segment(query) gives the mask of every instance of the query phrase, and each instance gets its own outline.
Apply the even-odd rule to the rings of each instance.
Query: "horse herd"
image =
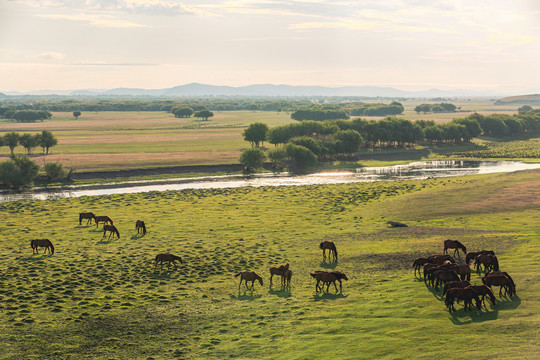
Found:
[[[516,286],[509,273],[500,271],[498,259],[492,250],[485,250],[467,253],[466,247],[460,241],[448,239],[444,241],[444,253],[430,256],[426,258],[417,258],[413,263],[415,277],[422,268],[424,282],[436,290],[443,284],[443,296],[445,296],[445,304],[449,311],[455,311],[454,301],[464,300],[464,310],[472,310],[472,301],[474,300],[478,310],[482,310],[482,303],[485,307],[486,295],[494,306],[497,302],[492,290],[492,286],[499,286],[499,298],[503,295],[513,297],[516,293]],[[471,271],[470,264],[473,264],[477,273],[483,269],[485,274],[482,278],[482,285],[471,285]],[[454,255],[460,256],[459,250],[463,251],[465,258],[465,262],[459,265],[453,257],[448,254],[448,249],[454,249]]]
[[[339,282],[340,286],[340,291],[342,291],[342,280],[348,280],[347,276],[343,273],[338,271],[330,271],[332,272],[318,270],[310,273],[310,276],[314,278],[316,281],[315,289],[317,293],[324,290],[324,285],[326,285],[326,292],[328,292],[330,285],[334,285],[336,292],[338,292],[336,282]],[[289,262],[287,264],[269,268],[270,274],[270,286],[272,286],[272,280],[274,275],[281,277],[281,286],[285,289],[290,289],[291,280],[293,272],[289,267]],[[245,281],[246,290],[253,290],[255,281],[259,282],[262,287],[263,283],[263,278],[254,271],[242,271],[232,276],[235,278],[240,277],[240,280],[238,288],[240,290],[243,281]],[[323,260],[326,260],[326,250],[329,250],[328,257],[332,261],[337,262],[338,256],[337,249],[334,243],[330,241],[324,241],[320,243],[319,248],[323,250]],[[247,282],[252,282],[250,287]]]

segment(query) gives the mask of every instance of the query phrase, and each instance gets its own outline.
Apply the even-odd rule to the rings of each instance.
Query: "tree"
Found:
[[[202,118],[206,121],[207,121],[209,117],[213,117],[214,116],[213,112],[212,112],[208,110],[199,110],[201,111],[197,111],[194,115],[194,117],[198,118]]]
[[[23,146],[27,152],[28,155],[30,155],[32,151],[38,144],[40,134],[33,135],[28,133],[25,133],[19,137],[19,144]]]
[[[66,171],[61,163],[46,163],[44,168],[48,181],[58,180],[63,178],[65,177],[67,172]]]
[[[251,172],[257,169],[262,167],[266,158],[266,156],[262,149],[256,148],[247,149],[243,150],[239,159],[240,163],[245,167],[246,171]]]
[[[188,107],[174,107],[176,108],[172,108],[171,111],[177,118],[189,118],[194,112],[192,108]]]
[[[78,118],[81,114],[81,112],[79,111],[75,111],[74,110],[73,115],[77,120]]]
[[[524,105],[519,108],[518,107],[518,112],[521,113],[526,113],[534,109],[529,105]]]
[[[310,137],[306,136],[300,136],[302,137],[297,137],[290,139],[290,143],[297,145],[303,146],[311,151],[316,155],[320,155],[322,151],[321,146],[318,141]]]
[[[244,140],[250,142],[251,146],[254,146],[258,148],[260,147],[266,138],[268,130],[268,126],[263,123],[252,123],[244,130],[243,134]]]
[[[15,156],[17,155],[12,155],[10,160],[0,163],[0,182],[9,188],[12,187],[17,189],[31,185],[38,173],[39,167],[34,161],[30,160],[27,156],[23,155]]]
[[[272,163],[274,171],[282,169],[286,165],[287,155],[287,151],[282,147],[275,147],[277,148],[270,149],[268,152],[267,156],[268,158]]]
[[[317,159],[315,154],[308,149],[302,146],[293,144],[288,144],[284,147],[291,162],[291,167],[294,169],[300,169],[298,170],[304,169],[315,166],[317,163]]]
[[[39,144],[47,155],[49,154],[49,148],[53,147],[53,146],[57,145],[58,142],[56,138],[53,134],[53,133],[47,130],[43,130],[41,134],[40,142]]]
[[[336,150],[340,153],[346,153],[351,154],[355,153],[358,149],[361,143],[362,139],[361,135],[355,130],[339,130],[334,136],[336,143]]]
[[[10,132],[12,133],[6,133],[3,138],[5,145],[6,145],[10,148],[11,154],[12,155],[14,154],[14,150],[17,145],[19,144],[19,139],[20,135],[19,134],[15,132]]]

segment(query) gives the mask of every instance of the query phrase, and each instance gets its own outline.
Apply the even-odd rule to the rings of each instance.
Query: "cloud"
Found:
[[[58,20],[65,20],[85,22],[89,24],[94,26],[105,27],[124,28],[145,27],[145,25],[139,24],[118,19],[112,16],[108,15],[72,14],[46,14],[37,16],[51,19]]]
[[[84,61],[86,62],[72,63],[68,65],[77,66],[119,66],[123,67],[134,66],[138,67],[139,66],[157,66],[160,64],[148,63],[120,63],[102,62],[98,62]]]
[[[56,52],[43,52],[45,53],[41,53],[36,56],[37,58],[45,60],[62,60],[66,55],[62,53]]]

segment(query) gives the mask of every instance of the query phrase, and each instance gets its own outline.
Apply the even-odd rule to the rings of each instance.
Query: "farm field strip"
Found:
[[[324,354],[345,358],[429,358],[447,356],[452,358],[493,357],[504,359],[523,358],[538,351],[540,297],[534,288],[540,279],[540,228],[536,220],[540,202],[539,170],[515,173],[428,180],[273,188],[245,188],[116,195],[1,204],[0,261],[5,265],[0,271],[0,337],[8,357],[119,358],[177,357],[186,358],[284,358],[298,359],[318,357]],[[486,248],[496,250],[503,270],[509,272],[517,282],[518,297],[501,300],[481,312],[464,312],[460,304],[452,315],[447,312],[438,292],[432,291],[412,275],[411,262],[416,257],[439,252],[445,238],[459,239],[471,250]],[[340,293],[316,294],[309,271],[326,268],[342,271],[349,277]],[[78,225],[78,215],[83,210],[113,217],[122,237],[107,242],[95,226]],[[268,267],[290,262],[294,280],[290,292],[268,284]],[[264,277],[264,287],[256,286],[254,292],[237,290],[238,280],[230,277],[240,270],[255,270]],[[153,256],[167,251],[184,257],[177,270],[153,269]],[[57,247],[54,256],[31,255],[29,239],[49,237]],[[324,263],[318,245],[321,240],[334,241],[340,250],[338,264]],[[145,219],[149,232],[144,236],[137,235],[134,226],[136,219]],[[441,328],[466,342],[467,352],[455,346],[455,336],[442,337]],[[387,219],[408,222],[409,228],[387,228]],[[533,194],[526,204],[523,188]],[[473,282],[478,284],[481,275],[473,274]]]

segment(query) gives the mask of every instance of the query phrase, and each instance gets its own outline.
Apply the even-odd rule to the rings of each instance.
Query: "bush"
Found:
[[[291,161],[291,169],[305,169],[309,167],[317,166],[317,158],[315,154],[305,147],[303,146],[292,144],[287,144],[285,148],[288,156]]]
[[[59,180],[66,177],[67,172],[66,171],[61,163],[46,163],[44,168],[48,181]]]
[[[11,160],[0,163],[0,181],[5,187],[19,189],[25,187],[30,186],[38,173],[39,167],[36,163],[24,155],[12,155]]]
[[[245,167],[246,171],[251,172],[258,168],[262,167],[266,158],[266,156],[262,149],[256,148],[249,149],[243,150],[239,159],[240,163]]]

